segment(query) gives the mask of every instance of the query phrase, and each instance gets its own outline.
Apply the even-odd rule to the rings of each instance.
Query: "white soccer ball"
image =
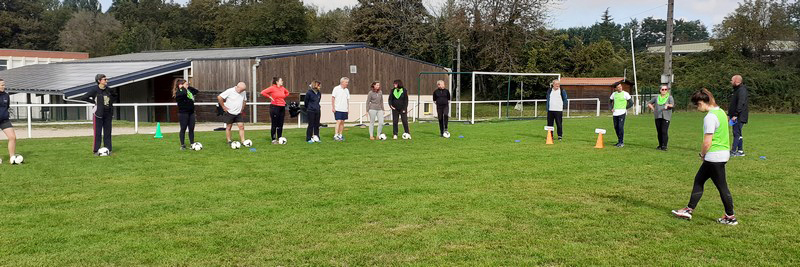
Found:
[[[450,134],[448,131],[446,131],[443,133],[443,137],[448,138],[450,138],[451,135]]]
[[[387,138],[388,137],[384,134],[382,132],[379,136],[379,140],[386,140]]]
[[[101,157],[105,156],[109,156],[110,152],[107,148],[103,147],[101,147],[97,152],[98,156],[102,156]]]
[[[13,166],[14,165],[22,164],[24,160],[22,155],[15,155],[10,158],[10,162]]]
[[[242,145],[239,141],[232,141],[230,145],[232,149],[237,149],[241,148],[241,144]]]
[[[203,149],[203,145],[201,143],[197,142],[196,142],[192,144],[191,145],[191,150],[199,151]]]
[[[243,145],[246,147],[251,147],[253,144],[253,142],[249,139],[245,140],[242,142],[242,146]]]
[[[313,142],[320,142],[320,140],[319,136],[315,135],[313,135],[311,139]]]
[[[288,141],[285,137],[281,137],[278,139],[278,143],[282,145],[286,144]]]
[[[403,133],[402,136],[403,139],[406,140],[407,140],[411,139],[411,135],[408,133]]]

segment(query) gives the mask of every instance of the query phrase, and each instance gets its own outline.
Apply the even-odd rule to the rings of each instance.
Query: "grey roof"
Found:
[[[109,79],[109,86],[117,86],[150,77],[174,72],[192,66],[190,61],[159,61],[137,62],[104,62],[82,63],[59,63],[31,65],[4,71],[0,71],[0,77],[6,81],[7,90],[12,93],[33,93],[63,95],[70,97],[84,93],[96,85],[94,79],[96,74],[105,74]]]
[[[355,48],[366,47],[366,44],[356,43],[348,44],[315,44],[301,45],[279,46],[253,47],[237,48],[219,48],[190,50],[168,51],[153,51],[95,58],[81,61],[84,62],[112,62],[135,61],[172,60],[224,59],[238,59],[279,57],[321,52],[351,49]]]

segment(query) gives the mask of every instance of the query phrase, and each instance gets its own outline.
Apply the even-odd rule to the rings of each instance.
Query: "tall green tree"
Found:
[[[260,1],[251,1],[234,1],[225,3],[221,8],[216,22],[224,27],[219,28],[216,37],[215,46],[258,46],[304,43],[308,37],[308,22],[306,14],[308,11],[300,0],[282,0]]]
[[[744,0],[735,11],[726,17],[721,24],[715,26],[714,31],[719,39],[712,43],[716,49],[739,52],[746,56],[753,57],[760,57],[782,47],[776,47],[775,41],[795,40],[797,36],[797,31],[792,25],[791,7],[786,0]]]

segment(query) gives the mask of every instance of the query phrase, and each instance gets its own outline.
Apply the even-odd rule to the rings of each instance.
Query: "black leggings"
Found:
[[[99,118],[93,115],[94,121],[93,125],[94,129],[94,137],[93,152],[97,152],[103,143],[109,151],[113,151],[112,144],[112,117],[109,111],[106,111],[106,116]]]
[[[311,140],[312,136],[315,135],[319,138],[320,120],[321,112],[319,111],[308,111],[307,114],[308,122],[308,126],[306,136],[306,141]]]
[[[193,113],[179,113],[180,131],[180,142],[183,147],[185,144],[185,134],[188,127],[189,132],[189,136],[190,144],[194,144],[194,133],[196,122],[196,115]]]
[[[563,135],[562,127],[563,117],[563,111],[548,111],[547,116],[547,126],[553,126],[554,122],[557,126],[557,133],[558,137],[562,137]]]
[[[408,122],[407,112],[401,112],[397,110],[392,110],[393,126],[393,134],[396,135],[398,134],[398,123],[402,120],[403,125],[405,133],[409,133],[409,129]]]
[[[613,116],[614,129],[618,138],[618,143],[624,143],[624,126],[626,115],[627,114],[622,114],[624,115],[617,116]]]
[[[659,147],[666,148],[667,148],[668,144],[668,136],[670,121],[663,119],[656,119],[655,122],[657,132]]]
[[[282,136],[284,122],[285,116],[285,106],[270,106],[271,128],[271,136],[272,140],[276,140]]]
[[[449,105],[437,105],[437,113],[440,131],[440,134],[443,135],[445,131],[449,130],[448,129],[449,115],[448,117]]]
[[[696,175],[692,192],[688,207],[694,209],[695,209],[703,194],[705,182],[710,178],[718,189],[723,204],[727,215],[734,215],[734,207],[731,193],[730,192],[726,180],[726,175],[725,168],[726,162],[712,162],[704,161],[701,166]]]

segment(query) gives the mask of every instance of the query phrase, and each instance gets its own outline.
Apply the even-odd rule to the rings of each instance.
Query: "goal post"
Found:
[[[478,75],[501,76],[535,76],[554,77],[559,80],[561,80],[561,74],[557,73],[519,73],[497,72],[471,72],[471,84],[472,88],[471,105],[471,111],[470,124],[474,124],[476,115],[475,113],[476,107],[476,78]]]

